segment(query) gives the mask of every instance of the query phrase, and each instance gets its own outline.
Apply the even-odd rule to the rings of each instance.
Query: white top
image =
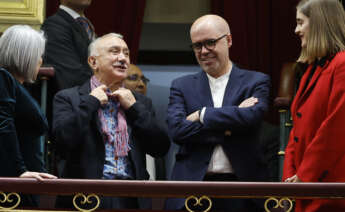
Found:
[[[227,73],[217,78],[214,78],[208,74],[207,75],[212,96],[213,104],[215,108],[219,108],[222,107],[225,92],[231,72],[231,68]],[[230,162],[223,149],[221,145],[217,145],[214,149],[213,152],[209,165],[207,172],[208,173],[233,173],[234,171]],[[200,122],[203,123],[203,120],[206,108],[204,107],[201,111],[200,118]]]

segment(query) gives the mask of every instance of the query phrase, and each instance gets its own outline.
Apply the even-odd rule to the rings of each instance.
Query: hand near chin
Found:
[[[25,171],[27,172],[25,172],[18,177],[23,178],[34,178],[40,181],[42,181],[44,179],[57,179],[57,177],[53,175],[47,173],[35,172]]]
[[[112,93],[112,96],[118,97],[117,98],[120,103],[121,107],[125,109],[126,110],[130,108],[136,101],[136,100],[132,93],[129,89],[124,88],[120,88],[118,89]]]
[[[104,85],[102,85],[92,90],[90,94],[91,95],[98,99],[100,101],[101,105],[103,105],[107,103],[108,101],[108,97],[105,92],[107,89],[108,88]]]

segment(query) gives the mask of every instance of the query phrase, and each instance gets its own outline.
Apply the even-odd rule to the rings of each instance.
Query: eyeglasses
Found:
[[[133,74],[135,75],[131,75],[127,77],[128,80],[133,81],[138,81],[142,80],[144,84],[147,84],[150,80],[144,76],[139,77],[137,74]]]
[[[189,46],[196,52],[200,52],[203,46],[208,50],[209,50],[209,51],[214,49],[216,45],[216,44],[218,41],[228,35],[226,34],[216,39],[209,39],[202,42],[199,42],[193,43]]]

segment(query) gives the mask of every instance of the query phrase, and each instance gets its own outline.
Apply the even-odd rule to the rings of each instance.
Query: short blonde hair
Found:
[[[306,43],[306,47],[302,48],[300,56],[298,60],[300,62],[304,62],[311,63],[317,59],[322,57],[336,54],[337,52],[345,50],[345,13],[342,4],[337,0],[302,0],[297,6],[297,10],[309,18],[309,31],[307,37]]]

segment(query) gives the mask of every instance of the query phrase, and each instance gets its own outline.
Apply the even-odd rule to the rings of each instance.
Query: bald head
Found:
[[[194,32],[199,31],[205,29],[213,30],[218,33],[221,34],[230,34],[230,28],[228,24],[225,19],[217,15],[204,15],[196,20],[192,25],[190,31],[191,36]]]
[[[197,60],[203,70],[210,75],[215,78],[219,77],[228,72],[232,64],[229,57],[229,49],[232,45],[232,38],[230,33],[230,29],[228,23],[222,17],[215,15],[206,15],[197,19],[192,25],[190,31],[190,35],[194,52]]]

